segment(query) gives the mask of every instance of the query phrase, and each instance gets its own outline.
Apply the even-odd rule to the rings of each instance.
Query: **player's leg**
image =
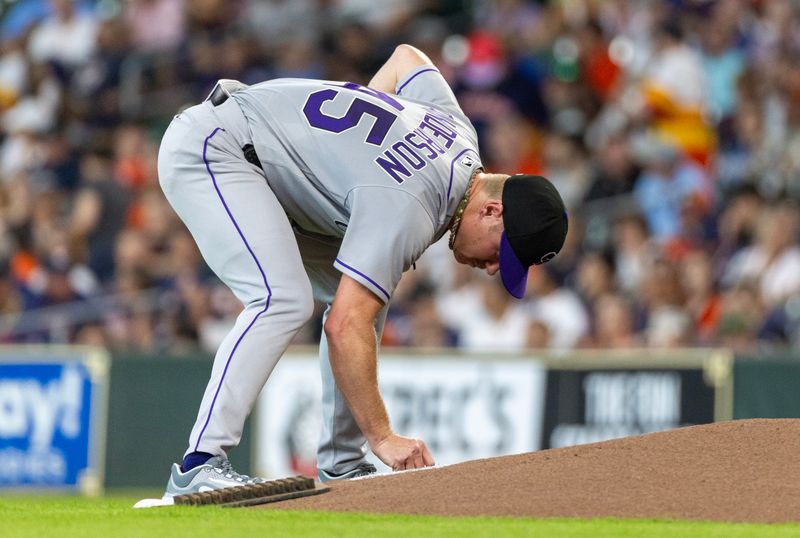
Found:
[[[244,309],[216,353],[211,378],[204,394],[196,422],[192,430],[187,455],[198,452],[222,456],[240,440],[244,423],[271,371],[295,334],[311,315],[313,304],[310,284],[304,271],[288,219],[260,170],[245,161],[235,140],[217,126],[214,119],[195,107],[175,120],[165,135],[159,155],[159,176],[166,196],[195,239],[206,262],[243,303]]]
[[[376,468],[365,460],[367,443],[335,381],[330,364],[327,341],[323,330],[320,345],[320,364],[322,379],[322,425],[320,442],[317,455],[318,477],[323,481],[352,478],[376,472]],[[379,338],[382,333],[388,307],[384,307],[376,320],[376,331]],[[324,314],[325,319],[330,309],[330,304]]]

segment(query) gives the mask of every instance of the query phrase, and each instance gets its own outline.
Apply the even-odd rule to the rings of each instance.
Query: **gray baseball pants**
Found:
[[[160,184],[167,199],[189,230],[207,264],[245,306],[216,353],[211,373],[185,453],[200,451],[222,456],[240,442],[245,422],[271,372],[294,336],[313,314],[313,295],[330,304],[340,276],[332,266],[336,248],[327,253],[317,240],[304,264],[299,245],[290,222],[259,167],[246,161],[241,148],[251,142],[247,121],[233,98],[217,106],[207,101],[186,110],[175,117],[162,139],[158,160]],[[329,363],[327,343],[324,334],[319,348],[323,386],[323,425],[318,454],[318,467],[330,474],[342,474],[356,467],[366,455],[366,443],[343,397],[336,387]],[[380,334],[385,316],[385,308],[376,325]]]

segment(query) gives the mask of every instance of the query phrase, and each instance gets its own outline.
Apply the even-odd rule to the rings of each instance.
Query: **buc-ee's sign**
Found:
[[[535,450],[540,435],[545,376],[544,365],[535,362],[461,357],[457,360],[434,356],[423,358],[387,354],[381,357],[379,378],[380,388],[393,428],[400,434],[424,439],[439,465]],[[257,466],[261,473],[271,476],[286,476],[300,473],[315,476],[315,459],[321,425],[321,383],[317,357],[289,356],[280,361],[262,394],[259,406]],[[387,470],[371,453],[369,459],[382,470]]]

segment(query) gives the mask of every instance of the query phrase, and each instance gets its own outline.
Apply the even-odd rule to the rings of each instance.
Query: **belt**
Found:
[[[213,106],[218,106],[227,101],[231,94],[235,92],[249,87],[248,85],[232,79],[219,79],[205,101],[210,101]]]
[[[216,84],[206,99],[215,107],[219,106],[227,101],[231,94],[237,91],[247,88],[249,86],[233,79],[220,79]],[[263,170],[263,168],[253,145],[254,144],[246,144],[241,148],[245,158],[248,162]]]

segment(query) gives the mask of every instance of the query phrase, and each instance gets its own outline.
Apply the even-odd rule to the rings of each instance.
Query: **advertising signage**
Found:
[[[37,489],[76,489],[88,494],[98,493],[102,484],[102,467],[106,409],[108,360],[103,352],[90,348],[42,348],[8,347],[0,349],[0,462],[0,489],[20,488]]]

